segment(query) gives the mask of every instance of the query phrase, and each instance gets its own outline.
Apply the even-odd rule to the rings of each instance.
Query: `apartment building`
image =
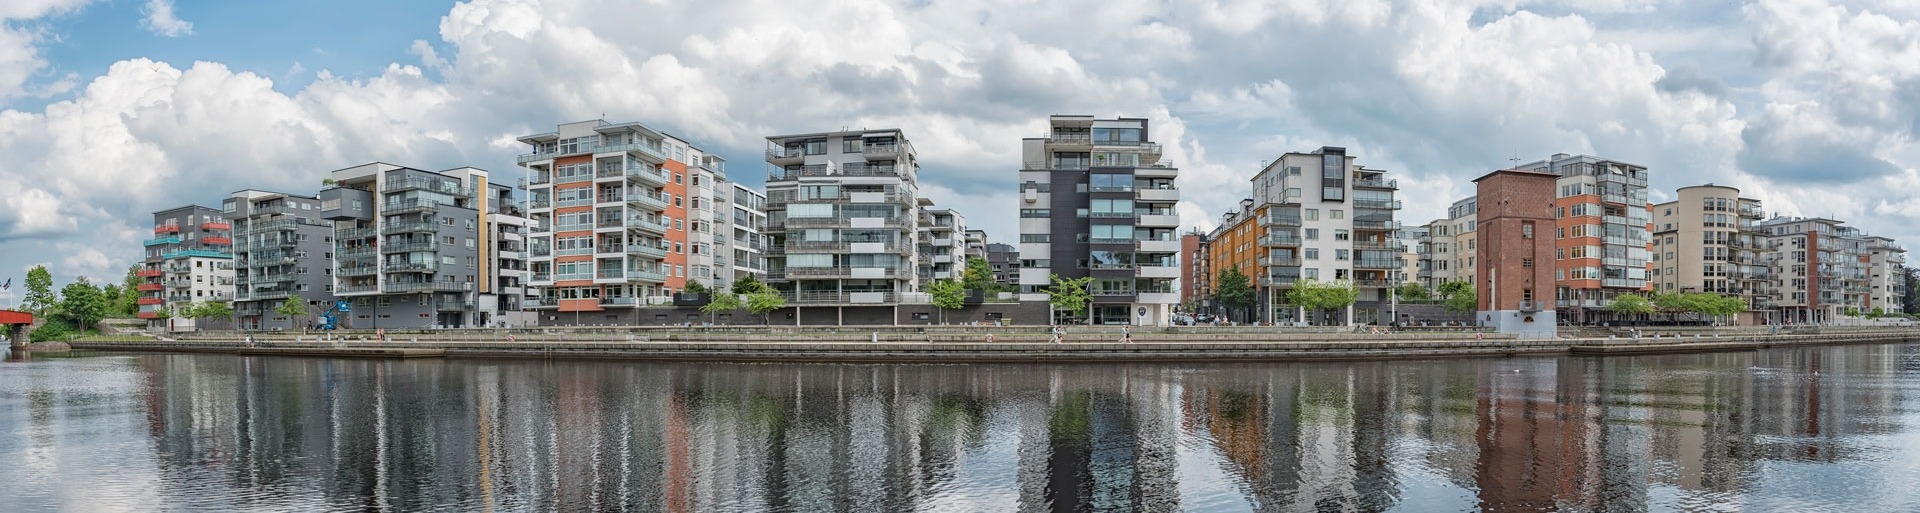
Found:
[[[767,237],[765,233],[768,225],[767,198],[765,194],[738,183],[727,181],[730,197],[722,199],[721,205],[731,203],[732,211],[725,225],[731,232],[722,240],[716,241],[720,255],[715,261],[715,284],[725,287],[746,276],[752,276],[755,280],[764,281],[767,267]]]
[[[1757,323],[1766,317],[1763,312],[1772,308],[1773,278],[1768,265],[1759,258],[1767,241],[1755,223],[1764,218],[1760,200],[1741,197],[1738,188],[1708,184],[1678,188],[1675,200],[1654,205],[1650,280],[1654,290],[1662,292],[1709,292],[1741,297],[1747,301],[1749,311],[1738,318],[1741,323]]]
[[[1088,314],[1092,323],[1158,325],[1168,321],[1180,298],[1174,284],[1182,273],[1177,264],[1180,242],[1175,238],[1180,221],[1174,210],[1181,196],[1175,182],[1179,171],[1161,159],[1160,145],[1152,142],[1148,120],[1140,118],[1098,119],[1092,116],[1058,115],[1049,117],[1046,137],[1023,139],[1020,183],[1020,300],[1045,302],[1051,274],[1069,278],[1092,277],[1089,290],[1093,298]]]
[[[1449,251],[1442,254],[1450,255],[1449,263],[1439,265],[1451,271],[1445,275],[1447,280],[1438,280],[1434,285],[1435,289],[1447,281],[1460,281],[1476,285],[1481,256],[1478,247],[1478,220],[1479,198],[1474,196],[1457,200],[1449,206],[1443,237],[1448,237]]]
[[[558,125],[555,131],[517,138],[533,150],[516,158],[526,176],[520,181],[528,196],[531,292],[525,306],[548,314],[569,313],[569,322],[602,323],[636,323],[641,305],[666,303],[692,279],[715,285],[726,272],[716,272],[725,245],[715,239],[731,241],[733,202],[721,200],[733,190],[725,181],[724,159],[704,151],[685,140],[640,123],[609,123],[601,119]]]
[[[232,228],[234,279],[234,307],[239,329],[262,330],[293,330],[309,328],[316,315],[331,307],[336,299],[333,288],[334,231],[331,224],[320,219],[320,201],[317,197],[258,190],[241,190],[224,199],[222,213]],[[288,297],[297,297],[305,304],[308,313],[298,318],[283,315],[275,311]]]
[[[1767,321],[1795,324],[1815,324],[1835,321],[1852,309],[1866,313],[1870,290],[1869,257],[1866,235],[1858,229],[1844,225],[1843,221],[1825,218],[1775,217],[1759,222],[1758,227],[1766,236],[1768,245],[1761,255],[1779,290],[1773,298],[1777,308]]]
[[[528,222],[517,206],[512,187],[491,180],[488,171],[467,167],[436,172],[376,162],[330,172],[329,185],[320,192],[320,218],[333,223],[333,293],[349,302],[352,311],[340,316],[339,327],[353,329],[468,327],[524,325],[533,320],[519,308],[524,300],[524,245],[519,232]]]
[[[1617,295],[1645,293],[1648,289],[1648,265],[1650,260],[1651,216],[1647,199],[1647,167],[1586,155],[1555,154],[1548,159],[1517,166],[1519,170],[1547,172],[1559,176],[1554,202],[1555,226],[1555,299],[1559,309],[1559,318],[1575,324],[1596,323],[1611,319],[1604,309]]]
[[[974,229],[969,229],[965,231],[964,238],[965,243],[964,254],[969,260],[975,258],[985,258],[987,249],[986,247],[989,243],[987,234],[984,230]]]
[[[1256,309],[1249,321],[1286,323],[1308,321],[1318,324],[1389,323],[1391,303],[1389,290],[1417,273],[1408,269],[1417,263],[1402,240],[1402,227],[1394,218],[1402,203],[1394,197],[1398,185],[1382,171],[1358,166],[1344,148],[1324,147],[1311,153],[1287,153],[1270,163],[1252,179],[1252,197],[1241,201],[1239,210],[1223,215],[1220,225],[1203,239],[1201,252],[1210,274],[1195,277],[1203,290],[1212,288],[1210,281],[1222,269],[1239,268],[1257,289]],[[1311,313],[1284,305],[1287,292],[1302,280],[1351,282],[1360,292],[1356,304],[1343,312],[1321,312],[1324,318],[1304,319]]]
[[[138,318],[148,319],[148,328],[175,331],[189,331],[199,328],[200,319],[185,318],[175,315],[162,319],[162,312],[176,313],[195,302],[232,301],[234,288],[233,245],[231,225],[220,210],[197,204],[153,212],[154,238],[144,241],[145,257],[135,274],[143,281],[137,287]],[[205,319],[216,325],[225,326],[227,320]]]
[[[1548,238],[1547,229],[1556,225],[1557,206],[1553,203],[1558,185],[1565,182],[1558,173],[1524,170],[1499,170],[1476,179],[1477,216],[1481,279],[1475,281],[1480,325],[1529,338],[1551,338],[1557,335],[1556,310],[1545,303],[1549,288],[1557,285],[1557,270],[1546,259],[1560,250],[1555,239]]]
[[[1204,251],[1208,235],[1196,229],[1180,236],[1181,275],[1178,287],[1181,292],[1182,312],[1198,306],[1206,295],[1203,291],[1203,282],[1208,281],[1206,265],[1208,258]]]
[[[926,284],[936,280],[959,279],[963,276],[966,259],[966,232],[964,216],[950,208],[935,208],[927,198],[921,198],[921,221],[917,236],[917,268],[919,283]]]
[[[1886,237],[1871,236],[1867,238],[1869,284],[1869,294],[1865,310],[1869,312],[1876,310],[1886,313],[1895,313],[1903,311],[1907,289],[1904,271],[1904,248],[1896,244],[1894,240]]]
[[[768,136],[767,212],[769,241],[768,282],[798,305],[890,304],[900,301],[903,294],[920,291],[917,248],[921,225],[917,154],[905,134],[896,128]]]
[[[1422,238],[1416,243],[1415,252],[1418,258],[1415,280],[1431,294],[1436,294],[1441,284],[1456,280],[1455,248],[1453,231],[1454,225],[1452,219],[1436,219],[1425,224]]]
[[[987,243],[984,257],[993,273],[993,282],[1013,288],[1018,286],[1020,264],[1018,249],[1013,245],[1002,243]]]
[[[1225,212],[1212,230],[1200,238],[1193,258],[1196,263],[1191,269],[1196,303],[1196,313],[1205,313],[1244,322],[1265,320],[1283,316],[1290,316],[1292,312],[1274,312],[1284,297],[1274,297],[1278,286],[1289,285],[1298,280],[1298,258],[1273,258],[1270,254],[1298,254],[1285,250],[1299,246],[1297,231],[1299,223],[1297,216],[1277,220],[1274,215],[1283,209],[1277,204],[1263,204],[1252,198],[1246,198],[1237,203],[1238,209]],[[1216,301],[1220,273],[1237,269],[1256,290],[1256,305],[1248,311],[1233,310]],[[1185,278],[1188,268],[1183,265],[1182,274]],[[1275,267],[1274,271],[1262,271],[1269,266]]]

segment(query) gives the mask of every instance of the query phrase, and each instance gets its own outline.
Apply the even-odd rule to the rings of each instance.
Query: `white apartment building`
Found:
[[[790,302],[799,305],[887,304],[899,302],[905,294],[919,291],[921,285],[917,271],[917,236],[921,229],[917,154],[904,133],[897,129],[877,129],[768,136],[767,216],[768,249],[767,282],[787,295]]]

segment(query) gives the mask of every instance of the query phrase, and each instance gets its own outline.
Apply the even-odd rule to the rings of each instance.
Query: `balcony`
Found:
[[[162,270],[156,268],[154,269],[142,269],[135,272],[136,276],[143,278],[148,278],[159,277],[163,274]]]
[[[1355,229],[1382,230],[1397,230],[1401,228],[1401,224],[1398,221],[1364,220],[1355,219],[1352,224]]]
[[[894,156],[900,154],[900,145],[896,144],[868,144],[863,146],[862,150],[862,154],[868,157],[877,157]]]
[[[1353,261],[1353,268],[1358,269],[1370,269],[1389,270],[1400,269],[1404,267],[1404,262],[1397,259],[1360,259]]]
[[[766,158],[767,162],[778,165],[785,165],[798,163],[804,160],[804,153],[801,148],[795,147],[793,148],[772,148],[766,151]]]
[[[434,252],[439,250],[439,243],[436,241],[427,241],[424,242],[393,243],[381,248],[381,252],[389,254],[396,253],[419,252]]]
[[[1259,226],[1266,227],[1278,226],[1287,227],[1297,227],[1302,225],[1302,220],[1300,216],[1296,215],[1277,215],[1273,216],[1260,217],[1257,222]]]
[[[1297,247],[1301,245],[1302,241],[1298,236],[1289,234],[1284,235],[1280,234],[1272,234],[1258,239],[1260,244],[1264,247]]]
[[[786,274],[789,278],[805,277],[818,278],[884,279],[889,278],[906,278],[909,274],[907,270],[898,268],[832,266],[834,267],[788,267]]]
[[[141,283],[136,286],[136,290],[146,292],[160,291],[165,287],[159,283]]]
[[[1170,187],[1161,189],[1146,188],[1136,189],[1135,194],[1137,200],[1147,202],[1178,202],[1180,199],[1180,190]]]
[[[477,192],[474,188],[463,187],[457,181],[420,178],[408,178],[399,180],[390,180],[385,183],[386,187],[383,193],[390,193],[414,190],[425,190],[472,198]]]
[[[624,273],[626,279],[630,280],[647,282],[664,283],[667,281],[667,275],[662,273],[638,270],[629,270]]]
[[[626,246],[627,253],[650,257],[658,259],[663,259],[668,256],[668,252],[664,249],[658,247],[638,244],[631,244]]]
[[[1407,248],[1404,244],[1376,241],[1354,241],[1352,245],[1354,250],[1389,251],[1399,253],[1403,253],[1407,252]]]
[[[1397,180],[1392,179],[1372,178],[1366,178],[1364,179],[1357,179],[1352,181],[1353,187],[1359,188],[1397,190]]]
[[[1260,283],[1261,286],[1291,286],[1300,280],[1297,276],[1261,276]]]
[[[138,305],[158,305],[164,302],[163,298],[155,297],[143,297],[135,299]]]
[[[662,235],[666,234],[669,229],[667,225],[637,217],[627,218],[625,226],[628,230]]]
[[[1256,260],[1258,265],[1264,267],[1298,267],[1302,262],[1296,258],[1285,258],[1261,257]]]
[[[230,223],[218,221],[202,222],[199,226],[202,230],[213,231],[230,231],[232,227]]]
[[[376,236],[376,228],[368,227],[366,228],[354,228],[335,230],[335,236],[336,240],[343,240],[371,238]]]
[[[625,196],[625,201],[632,204],[638,208],[659,212],[667,210],[669,204],[667,200],[649,194],[639,193],[630,193]],[[619,197],[610,197],[602,200],[606,202],[618,201]]]
[[[228,237],[218,237],[210,236],[201,238],[201,243],[205,245],[220,246],[230,246],[232,243],[232,239]]]
[[[397,223],[388,223],[382,227],[381,232],[384,235],[391,235],[409,233],[432,233],[437,231],[438,224],[424,222],[399,222]]]
[[[1398,200],[1377,200],[1355,199],[1351,201],[1355,208],[1369,208],[1374,209],[1397,210],[1402,209],[1402,202]]]
[[[384,266],[383,272],[392,273],[437,273],[437,263],[428,261],[414,262],[392,263]]]
[[[413,214],[434,212],[438,210],[440,203],[430,200],[411,200],[397,201],[385,203],[381,209],[381,215],[396,215]]]
[[[177,236],[167,236],[144,240],[142,244],[147,247],[171,244],[179,244],[183,240]]]
[[[472,307],[473,305],[462,298],[447,298],[443,297],[434,301],[436,311],[463,311]]]
[[[154,233],[158,234],[165,233],[180,233],[181,229],[178,225],[161,225],[154,227]]]
[[[341,266],[336,272],[336,276],[347,277],[371,276],[378,273],[379,269],[374,266]]]
[[[386,293],[437,292],[465,292],[473,289],[472,282],[435,281],[429,282],[393,282],[389,281],[383,288]]]
[[[1538,312],[1542,309],[1542,305],[1540,301],[1530,300],[1522,300],[1518,302],[1518,310],[1522,312]]]
[[[1091,133],[1087,132],[1057,132],[1052,134],[1048,138],[1048,142],[1053,144],[1066,145],[1092,145]]]

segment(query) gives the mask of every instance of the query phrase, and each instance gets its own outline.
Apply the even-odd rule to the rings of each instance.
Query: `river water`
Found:
[[[1274,364],[952,365],[753,364],[468,360],[350,360],[154,354],[14,359],[0,365],[0,510],[102,511],[1034,511],[1920,511],[1920,345],[1878,345],[1673,356],[1525,358]]]

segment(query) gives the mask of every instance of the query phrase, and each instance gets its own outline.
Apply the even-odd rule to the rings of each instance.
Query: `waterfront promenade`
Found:
[[[1920,329],[1908,327],[1808,327],[1776,334],[1769,328],[1676,328],[1614,333],[1588,330],[1552,339],[1526,339],[1469,329],[1433,329],[1380,333],[1332,328],[1214,327],[1137,329],[1125,343],[1119,327],[1068,327],[1063,341],[1055,344],[1047,327],[938,326],[934,327],[847,327],[825,328],[763,327],[600,328],[509,330],[450,330],[384,333],[348,332],[325,334],[270,333],[266,334],[201,333],[165,339],[72,342],[75,350],[110,351],[202,352],[284,356],[562,358],[706,361],[1058,362],[1089,361],[1258,361],[1345,360],[1565,354],[1596,355],[1739,351],[1776,347],[1905,342],[1920,339]]]

